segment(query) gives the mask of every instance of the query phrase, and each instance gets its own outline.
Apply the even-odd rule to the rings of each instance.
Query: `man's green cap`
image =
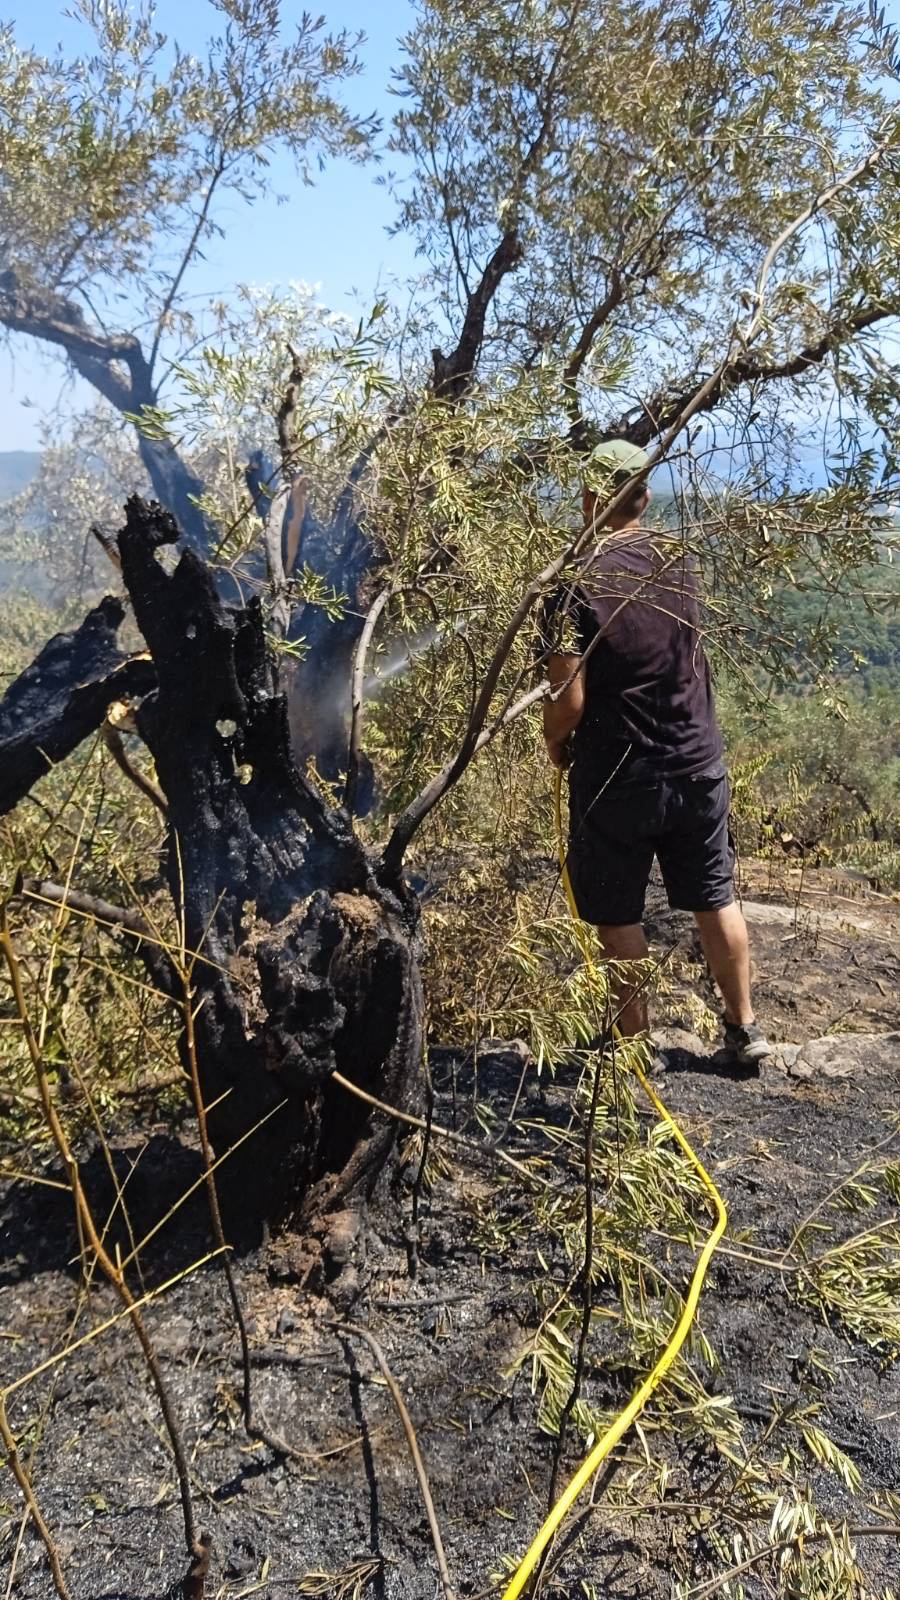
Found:
[[[630,479],[647,470],[650,465],[650,458],[642,448],[622,439],[614,439],[599,443],[585,459],[583,470],[583,481],[588,489],[595,492],[621,487]]]

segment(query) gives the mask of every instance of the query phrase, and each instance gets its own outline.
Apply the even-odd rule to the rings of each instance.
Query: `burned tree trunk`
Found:
[[[421,1001],[417,959],[418,907],[400,885],[386,888],[344,814],[331,806],[292,762],[284,700],[265,638],[260,603],[232,612],[223,606],[203,561],[187,549],[170,577],[156,559],[158,547],[175,542],[178,527],[167,513],[133,498],[119,543],[125,581],[157,673],[157,687],[138,707],[138,726],[154,757],[171,818],[169,878],[195,962],[199,1067],[216,1151],[234,1148],[221,1187],[239,1184],[242,1197],[270,1217],[330,1208],[370,1189],[383,1165],[395,1132],[329,1080],[334,1069],[390,1103],[408,1103],[421,1052]]]
[[[396,1125],[332,1082],[334,1070],[391,1104],[408,1106],[415,1098],[422,1044],[418,901],[399,881],[388,883],[354,832],[347,814],[331,806],[293,763],[284,701],[257,600],[235,611],[222,604],[209,569],[192,549],[184,550],[171,573],[156,559],[163,546],[174,544],[179,530],[168,512],[133,497],[119,542],[124,580],[149,653],[153,684],[136,705],[137,725],[154,758],[169,812],[168,879],[185,933],[194,1009],[198,1067],[216,1154],[230,1153],[220,1173],[220,1192],[248,1214],[305,1224],[370,1194],[393,1144]]]

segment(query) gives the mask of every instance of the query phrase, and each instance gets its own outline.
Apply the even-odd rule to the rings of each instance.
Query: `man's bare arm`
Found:
[[[568,766],[568,740],[582,719],[585,703],[584,676],[580,656],[573,654],[551,654],[548,661],[548,673],[551,689],[543,703],[544,736],[549,758],[554,767]]]

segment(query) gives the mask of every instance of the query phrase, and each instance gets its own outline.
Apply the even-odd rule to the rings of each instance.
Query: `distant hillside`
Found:
[[[37,472],[41,457],[39,451],[14,450],[16,451],[0,451],[0,502],[8,500],[22,492]]]

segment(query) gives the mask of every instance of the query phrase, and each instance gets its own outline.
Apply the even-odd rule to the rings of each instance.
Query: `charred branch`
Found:
[[[148,657],[127,655],[118,648],[117,635],[126,610],[121,600],[108,596],[89,613],[76,631],[57,634],[7,690],[0,704],[0,815],[10,810],[42,776],[100,727],[112,703],[149,690],[154,682],[154,667]]]

